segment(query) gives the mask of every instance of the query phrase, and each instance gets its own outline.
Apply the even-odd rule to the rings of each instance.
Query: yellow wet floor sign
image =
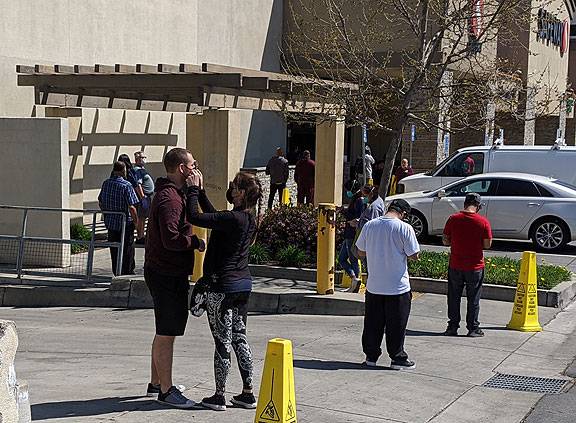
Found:
[[[294,385],[292,347],[291,341],[278,338],[274,338],[268,342],[266,355],[260,388],[255,418],[254,423],[297,423]]]
[[[537,272],[536,259],[535,252],[525,251],[522,257],[521,267],[515,296],[515,300],[511,319],[507,327],[511,329],[527,332],[532,332],[543,331],[539,323],[538,314]]]

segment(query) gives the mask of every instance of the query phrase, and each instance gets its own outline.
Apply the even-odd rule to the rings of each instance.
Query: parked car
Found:
[[[493,173],[472,176],[431,191],[408,193],[387,197],[386,204],[396,198],[403,198],[412,206],[412,213],[409,220],[419,238],[429,235],[440,235],[449,216],[462,209],[466,193],[475,192],[482,196],[482,208],[480,213],[488,218],[491,223],[494,237],[508,239],[531,239],[537,248],[544,251],[557,251],[576,238],[576,187],[562,181],[541,176],[518,173]]]
[[[523,172],[555,178],[576,186],[576,173],[573,168],[576,161],[576,147],[572,146],[509,146],[495,145],[493,146],[482,146],[459,149],[429,172],[412,175],[401,180],[396,189],[396,193],[403,193],[437,189],[448,184],[472,175],[500,172]]]

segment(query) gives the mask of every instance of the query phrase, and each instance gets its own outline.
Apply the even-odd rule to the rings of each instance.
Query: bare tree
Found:
[[[386,157],[383,175],[379,182],[381,196],[385,197],[396,156],[409,123],[417,123],[428,128],[436,128],[442,133],[451,133],[470,128],[484,128],[492,107],[520,118],[526,117],[521,105],[526,96],[526,75],[519,73],[517,63],[496,57],[498,33],[505,34],[505,41],[516,49],[528,48],[511,28],[529,28],[534,14],[526,0],[289,0],[289,13],[283,50],[285,72],[310,78],[316,82],[302,94],[321,99],[328,104],[340,104],[348,125],[361,125],[389,132],[392,138]],[[324,79],[357,83],[358,90],[343,89],[325,84]],[[558,93],[552,93],[544,97],[548,100],[558,98]],[[539,84],[540,89],[548,89],[548,84]]]

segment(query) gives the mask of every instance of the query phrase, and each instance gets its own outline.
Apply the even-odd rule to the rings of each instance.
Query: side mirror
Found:
[[[447,195],[445,190],[441,190],[437,192],[437,197],[439,198],[443,198],[447,196]]]

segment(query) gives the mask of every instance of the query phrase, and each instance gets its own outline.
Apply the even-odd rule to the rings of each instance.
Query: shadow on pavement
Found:
[[[366,370],[370,371],[385,370],[392,370],[391,368],[383,366],[369,367],[364,365],[360,363],[339,361],[327,361],[311,359],[310,360],[294,359],[293,362],[294,367],[304,369],[323,370],[327,370],[331,371],[336,370]]]
[[[443,336],[443,331],[441,332],[424,331],[418,330],[413,330],[407,329],[406,332],[406,336]]]
[[[52,419],[101,415],[113,413],[118,413],[142,410],[159,410],[168,408],[150,399],[145,399],[140,396],[132,396],[130,397],[112,397],[86,400],[54,402],[31,405],[32,420],[45,420]]]

